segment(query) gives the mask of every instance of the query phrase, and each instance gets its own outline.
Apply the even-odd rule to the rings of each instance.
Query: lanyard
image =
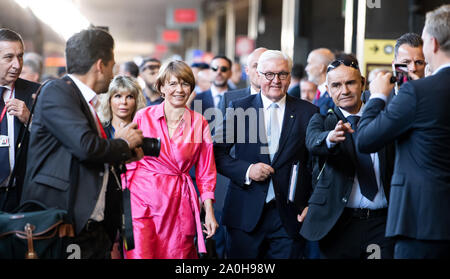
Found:
[[[6,113],[7,108],[6,107],[6,102],[5,105],[1,113],[0,119],[0,123],[2,122],[4,117]],[[12,99],[12,98],[14,87],[11,88],[9,99],[8,97],[9,100]],[[0,96],[2,99],[3,97],[4,96]],[[8,89],[7,87],[6,89]]]

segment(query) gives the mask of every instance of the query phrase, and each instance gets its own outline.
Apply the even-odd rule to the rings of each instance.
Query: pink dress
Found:
[[[137,112],[134,121],[143,132],[145,137],[161,138],[161,149],[159,157],[146,156],[139,161],[127,165],[127,172],[122,177],[122,185],[130,189],[135,249],[126,252],[126,258],[139,258],[176,259],[197,258],[197,252],[193,238],[197,235],[199,252],[206,253],[199,212],[200,206],[196,191],[189,173],[190,169],[195,166],[196,181],[202,203],[206,199],[214,199],[214,194],[216,179],[216,169],[210,132],[207,122],[202,115],[187,108],[178,127],[170,139],[164,113],[164,101],[162,104],[145,108]]]

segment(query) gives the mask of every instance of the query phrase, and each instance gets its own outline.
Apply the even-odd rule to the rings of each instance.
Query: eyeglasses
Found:
[[[215,72],[219,70],[219,68],[221,72],[226,72],[230,69],[229,68],[225,66],[220,66],[222,67],[211,67],[211,69]]]
[[[288,72],[278,72],[280,73],[266,72],[267,73],[260,72],[260,74],[263,74],[267,80],[271,81],[272,80],[276,77],[274,76],[279,76],[277,77],[281,80],[286,80],[290,73]]]
[[[346,66],[351,67],[355,69],[359,70],[359,66],[358,65],[355,61],[347,60],[335,60],[328,65],[327,69],[327,73],[332,70],[333,70],[338,67],[342,64],[343,64]]]

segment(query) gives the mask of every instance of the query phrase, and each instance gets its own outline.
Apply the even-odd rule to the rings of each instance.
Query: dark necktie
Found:
[[[0,147],[0,186],[5,185],[5,181],[9,175],[10,173],[9,147],[4,146],[6,147]],[[7,121],[8,123],[6,112],[1,122],[0,129],[0,134],[3,135],[8,135],[8,128]],[[3,94],[6,89],[5,87],[0,87],[0,113],[2,112],[5,106],[5,103],[3,98]],[[11,144],[11,142],[8,143]]]
[[[363,196],[372,201],[375,197],[378,191],[378,188],[371,158],[369,154],[360,153],[356,145],[357,125],[361,117],[352,115],[347,117],[348,120],[352,127],[355,132],[352,134],[353,140],[355,144],[355,150],[357,159],[356,172],[357,174],[361,192]]]

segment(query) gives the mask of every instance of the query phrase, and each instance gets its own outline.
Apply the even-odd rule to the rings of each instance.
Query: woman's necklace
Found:
[[[169,121],[167,121],[167,125],[169,129],[176,129],[179,125],[179,124],[183,118],[183,114],[181,114],[179,118],[175,123],[177,123],[173,126],[169,125]]]

